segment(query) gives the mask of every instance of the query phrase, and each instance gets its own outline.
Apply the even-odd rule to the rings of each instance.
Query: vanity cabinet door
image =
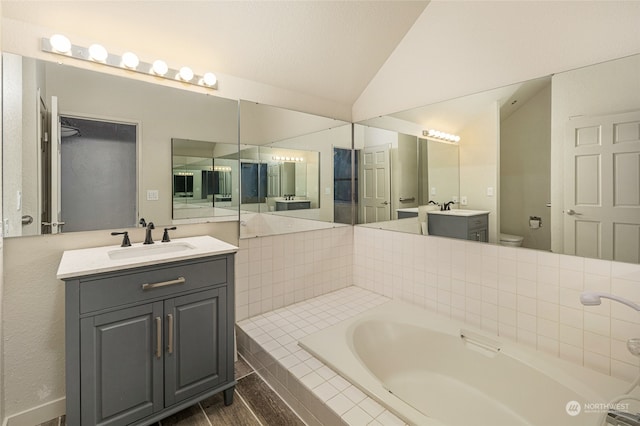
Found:
[[[80,319],[80,351],[81,425],[126,425],[162,409],[163,391],[162,328],[163,302],[156,302]]]
[[[167,407],[220,385],[228,380],[227,375],[227,310],[226,287],[219,288],[166,300],[164,304],[165,322],[165,406]]]

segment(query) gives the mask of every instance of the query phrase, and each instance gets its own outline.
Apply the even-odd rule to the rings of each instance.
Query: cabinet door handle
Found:
[[[174,318],[173,314],[167,314],[168,322],[168,353],[171,354],[173,353],[173,345],[174,323]]]
[[[155,318],[156,324],[156,356],[159,360],[160,359],[162,355],[162,347],[161,343],[162,337],[162,319],[161,317],[157,317]]]
[[[150,290],[155,288],[174,285],[183,284],[187,281],[184,277],[179,277],[177,278],[178,279],[161,282],[155,283],[148,283],[142,284],[142,289],[143,291]]]

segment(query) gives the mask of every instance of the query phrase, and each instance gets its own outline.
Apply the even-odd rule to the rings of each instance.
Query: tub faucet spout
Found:
[[[640,413],[633,414],[623,411],[611,409],[607,412],[606,419],[606,424],[614,425],[627,426],[640,426]]]

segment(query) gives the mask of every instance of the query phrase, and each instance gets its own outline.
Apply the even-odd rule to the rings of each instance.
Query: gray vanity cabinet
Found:
[[[427,226],[429,235],[439,236],[484,242],[488,242],[488,212],[476,214],[463,215],[447,214],[440,212],[427,212],[428,216]]]
[[[225,405],[231,404],[235,382],[233,367],[233,264],[234,254],[217,256],[136,268],[91,276],[65,279],[66,315],[67,425],[148,425],[218,392],[224,392]]]

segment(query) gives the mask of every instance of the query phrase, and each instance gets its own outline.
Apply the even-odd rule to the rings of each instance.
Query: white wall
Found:
[[[494,102],[483,109],[478,115],[476,119],[459,132],[461,139],[459,143],[460,171],[460,197],[467,197],[468,205],[460,207],[469,209],[489,211],[489,242],[495,242],[499,241],[498,235],[499,231],[499,182],[498,178],[499,168],[499,112],[498,105]],[[493,191],[493,195],[488,195],[489,187]]]
[[[523,247],[547,250],[551,250],[551,209],[545,205],[551,201],[550,177],[551,151],[550,145],[551,95],[551,86],[548,85],[509,117],[501,123],[500,136],[500,231],[504,233],[524,236]],[[542,217],[542,228],[530,229],[528,220],[530,216]]]
[[[638,41],[640,37],[640,2],[628,1],[530,1],[431,1],[353,106],[353,121],[359,121],[495,88],[640,52]]]
[[[551,215],[552,229],[552,238],[551,245],[552,251],[562,253],[564,248],[562,238],[563,234],[564,176],[564,144],[567,123],[570,117],[581,116],[596,116],[638,110],[639,106],[638,94],[640,90],[640,54],[630,57],[554,75],[552,81],[551,151],[552,149],[551,175],[552,211]]]

